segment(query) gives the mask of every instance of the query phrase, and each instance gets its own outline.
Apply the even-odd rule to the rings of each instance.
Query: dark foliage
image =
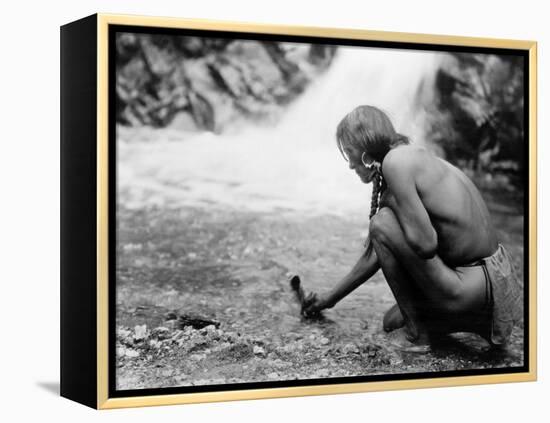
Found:
[[[477,175],[500,176],[503,184],[519,185],[523,183],[523,171],[527,159],[524,155],[524,147],[526,142],[524,130],[524,66],[522,57],[478,54],[454,54],[439,69],[436,78],[436,102],[430,109],[430,127],[428,132],[430,140],[441,147],[446,158]]]

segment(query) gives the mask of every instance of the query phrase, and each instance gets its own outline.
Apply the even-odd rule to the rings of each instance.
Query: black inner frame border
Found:
[[[478,47],[385,41],[362,40],[341,38],[287,35],[194,29],[151,27],[132,25],[118,25],[108,24],[108,31],[108,165],[108,218],[110,223],[108,230],[108,317],[108,398],[212,392],[258,389],[300,387],[319,385],[332,385],[348,383],[356,383],[489,375],[529,372],[530,366],[529,343],[529,279],[529,232],[530,200],[529,150],[530,131],[529,122],[530,105],[529,96],[529,51],[520,49]],[[523,366],[483,369],[475,369],[433,372],[404,373],[300,380],[255,382],[230,384],[123,390],[116,390],[116,357],[115,353],[116,337],[116,207],[117,203],[116,162],[116,121],[115,117],[116,103],[115,89],[116,75],[116,34],[122,32],[210,38],[224,38],[249,40],[328,44],[328,45],[388,48],[410,50],[419,50],[507,55],[523,57],[524,69],[524,157],[526,161],[524,168],[524,226],[523,234],[524,250],[524,337]]]

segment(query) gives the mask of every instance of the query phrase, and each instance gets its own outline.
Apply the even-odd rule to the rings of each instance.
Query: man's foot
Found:
[[[403,329],[397,337],[404,337],[406,341],[410,342],[415,346],[420,346],[421,351],[423,347],[430,344],[430,338],[428,334],[425,330],[420,330],[412,321],[405,318],[397,303],[385,313],[383,320],[383,329],[387,332],[392,332],[398,329]]]
[[[405,325],[405,320],[397,303],[391,307],[385,314],[383,320],[383,327],[384,331],[389,332],[402,327]]]
[[[428,337],[423,333],[413,337],[406,326],[392,332],[388,337],[389,343],[394,350],[407,353],[426,353],[431,351],[431,343]]]

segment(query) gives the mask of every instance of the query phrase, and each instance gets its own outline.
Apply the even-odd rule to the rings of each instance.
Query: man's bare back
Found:
[[[486,205],[476,187],[464,173],[449,163],[437,157],[432,153],[420,147],[405,145],[394,149],[386,155],[383,165],[384,177],[392,179],[388,172],[399,172],[401,177],[412,179],[421,201],[429,216],[430,221],[437,235],[437,254],[449,267],[461,266],[490,255],[496,250],[498,244]],[[399,215],[398,205],[389,186],[381,200],[381,206],[389,207]]]

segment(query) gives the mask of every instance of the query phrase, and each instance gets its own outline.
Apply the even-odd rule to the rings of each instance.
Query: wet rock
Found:
[[[184,334],[184,335],[188,337],[193,335],[197,331],[191,326],[187,326],[182,329]]]
[[[147,334],[147,326],[145,325],[136,325],[134,329],[134,341],[138,342],[141,341],[146,338]]]
[[[204,328],[207,334],[212,335],[217,335],[217,326],[213,325],[215,324],[210,324],[212,325],[209,325]],[[219,327],[219,322],[218,325]]]
[[[149,342],[150,347],[155,348],[159,348],[163,345],[158,340],[152,339]]]
[[[345,344],[342,348],[342,352],[345,354],[357,354],[359,353],[359,349],[356,345],[349,343],[347,344]]]
[[[125,356],[131,358],[135,358],[139,356],[139,351],[132,349],[126,349],[125,354]]]
[[[253,347],[253,352],[255,355],[264,356],[266,355],[264,348],[261,347],[256,345],[256,346]]]
[[[129,338],[131,336],[132,332],[128,329],[120,327],[118,328],[117,329],[117,340]]]
[[[292,354],[303,349],[303,345],[299,343],[292,343],[287,345],[286,345],[281,348],[281,351],[288,354]]]
[[[189,359],[193,361],[198,361],[202,360],[206,358],[206,355],[204,354],[193,354],[189,356]]]
[[[158,338],[160,340],[167,339],[170,335],[170,330],[166,327],[156,327],[158,328],[154,328],[151,332],[151,336]]]
[[[252,346],[246,343],[238,343],[230,345],[228,348],[221,349],[214,355],[218,360],[226,362],[240,362],[245,361],[253,357],[254,355]]]
[[[378,345],[372,344],[368,344],[363,347],[361,352],[371,358],[377,356],[378,353],[381,349],[382,348]]]

